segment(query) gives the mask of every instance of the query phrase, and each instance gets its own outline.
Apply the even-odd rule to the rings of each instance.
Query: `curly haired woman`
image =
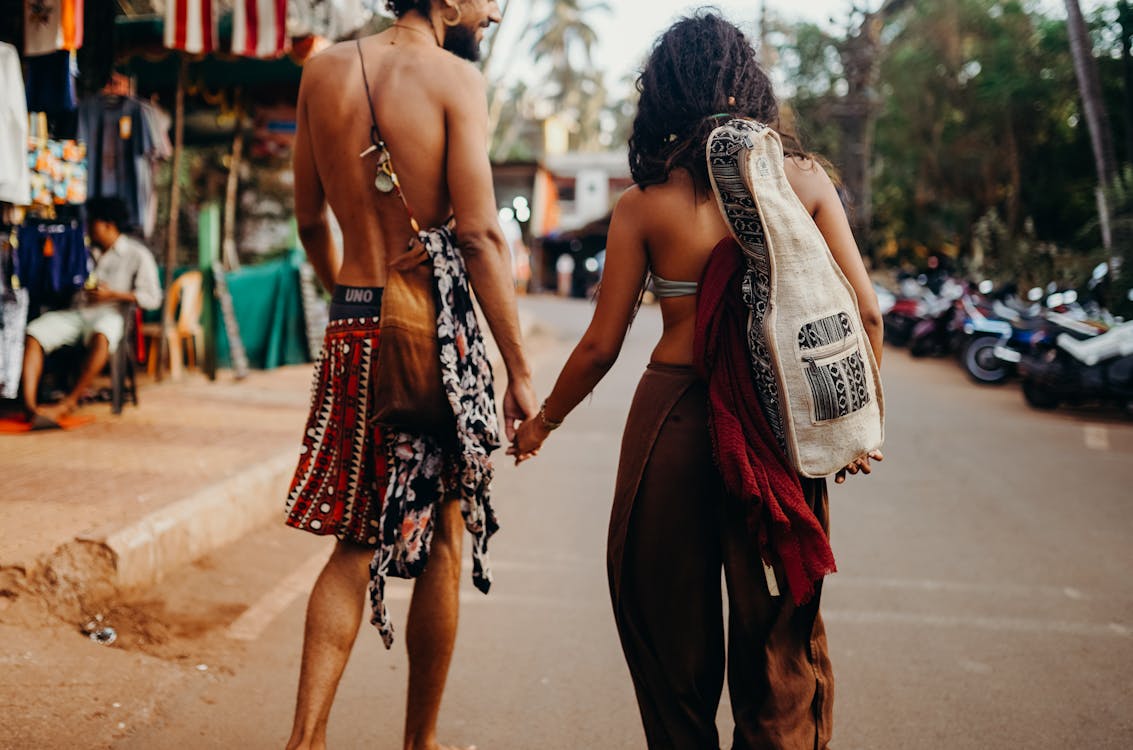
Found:
[[[630,165],[636,185],[620,198],[611,220],[604,277],[592,323],[572,353],[538,416],[523,423],[511,451],[519,462],[534,456],[549,434],[596,385],[616,360],[648,275],[652,274],[663,317],[663,332],[634,398],[624,435],[608,541],[608,570],[614,613],[650,748],[702,749],[721,746],[715,721],[726,669],[735,727],[732,748],[824,749],[831,737],[833,678],[819,606],[822,577],[835,569],[828,541],[826,480],[801,479],[773,442],[756,445],[763,496],[741,498],[730,492],[717,466],[710,431],[711,395],[697,338],[699,304],[708,292],[704,272],[715,257],[740,251],[713,196],[705,159],[707,138],[718,124],[738,116],[778,127],[778,107],[770,81],[744,34],[714,12],[701,12],[677,22],[657,42],[638,83],[641,99],[630,142]],[[881,313],[834,184],[814,158],[791,146],[784,164],[790,185],[812,217],[857,295],[863,327],[880,362],[882,335]],[[805,590],[779,592],[784,560],[768,554],[769,511],[784,508],[790,521],[786,543],[812,563]],[[870,473],[874,451],[837,473],[837,483],[848,473]],[[726,577],[728,620],[726,644],[720,570]]]

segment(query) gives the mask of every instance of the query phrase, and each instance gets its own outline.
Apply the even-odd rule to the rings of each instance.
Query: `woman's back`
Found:
[[[649,271],[653,274],[663,318],[663,334],[652,355],[653,362],[687,365],[692,363],[696,308],[696,295],[693,289],[714,249],[721,240],[731,235],[713,194],[697,195],[692,176],[687,172],[679,169],[673,171],[666,182],[643,189],[634,188],[623,197],[621,203],[629,203],[622,215],[632,219],[646,252]],[[815,183],[820,184],[826,176],[813,161],[801,166],[796,159],[787,159],[785,167],[793,189],[813,216],[820,203]]]

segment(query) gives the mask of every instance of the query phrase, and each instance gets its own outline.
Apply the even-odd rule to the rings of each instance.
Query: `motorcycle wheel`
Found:
[[[1034,408],[1044,410],[1056,409],[1060,402],[1059,397],[1030,380],[1025,380],[1022,385],[1022,390],[1024,398],[1028,405]]]
[[[908,346],[909,353],[914,357],[920,358],[934,356],[939,353],[939,348],[935,335],[930,333],[925,335],[915,336],[910,339]]]
[[[983,336],[974,339],[964,348],[963,361],[966,370],[975,381],[986,384],[996,384],[1004,382],[1008,377],[1010,372],[1007,364],[995,356],[995,349],[999,342],[999,338],[992,336]]]

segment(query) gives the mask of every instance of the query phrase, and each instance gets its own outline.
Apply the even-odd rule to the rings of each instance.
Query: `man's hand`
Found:
[[[884,460],[883,454],[879,451],[872,451],[867,454],[857,459],[846,467],[838,471],[835,477],[835,484],[841,484],[845,482],[847,473],[855,475],[860,471],[867,475],[872,473],[871,460],[880,462]]]
[[[102,286],[85,291],[86,299],[90,304],[102,304],[119,302],[123,302],[132,299],[131,295],[111,290]]]
[[[516,438],[516,432],[518,424],[536,415],[539,410],[538,400],[529,377],[519,379],[510,379],[503,403],[505,434],[508,442],[513,443]]]

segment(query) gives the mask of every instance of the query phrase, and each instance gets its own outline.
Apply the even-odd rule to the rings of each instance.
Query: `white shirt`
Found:
[[[29,205],[31,192],[27,160],[28,120],[24,82],[18,52],[12,45],[0,41],[0,201],[20,205]]]
[[[126,235],[120,235],[111,248],[96,256],[94,272],[99,285],[114,291],[134,294],[140,307],[149,310],[155,310],[161,306],[162,294],[156,263],[151,252],[140,242]]]

